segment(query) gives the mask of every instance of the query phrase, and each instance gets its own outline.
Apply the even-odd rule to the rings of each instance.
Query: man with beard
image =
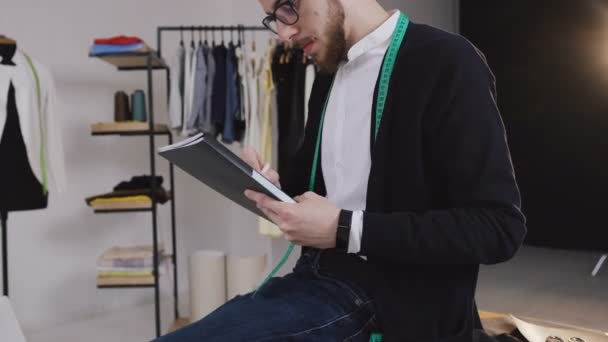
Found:
[[[249,191],[245,194],[278,225],[288,240],[302,247],[302,254],[292,274],[272,279],[256,292],[235,298],[197,323],[160,339],[164,341],[365,341],[384,335],[384,341],[473,341],[473,329],[481,327],[474,299],[479,265],[505,262],[516,253],[526,233],[525,219],[520,209],[520,199],[500,114],[496,106],[494,78],[480,53],[465,38],[412,22],[400,11],[387,12],[374,0],[259,0],[267,15],[263,23],[283,40],[299,44],[324,74],[316,79],[312,92],[305,141],[293,163],[295,172],[280,178],[251,148],[244,151],[244,160],[296,199],[296,205],[278,202],[262,194]]]

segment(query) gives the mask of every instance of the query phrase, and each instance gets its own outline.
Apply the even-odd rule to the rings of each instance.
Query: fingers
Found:
[[[270,167],[267,163],[268,167],[267,171],[262,173],[263,175],[275,185],[280,188],[280,180],[279,175],[277,171],[271,168]]]
[[[281,225],[280,216],[268,209],[257,205],[257,208],[261,211],[263,212],[267,219],[271,221],[278,226],[280,226]]]
[[[277,201],[262,193],[250,190],[245,190],[245,196],[252,201],[256,202],[257,206],[261,208],[268,209],[273,212],[280,217],[280,221],[284,221],[289,218],[291,213],[291,209],[290,204],[285,203],[280,201]]]
[[[259,156],[258,154],[253,148],[249,147],[244,147],[242,153],[242,157],[245,162],[246,162],[253,168],[257,171],[261,170],[263,166],[263,162],[261,161]]]
[[[320,196],[313,192],[311,192],[310,191],[296,197],[293,199],[297,201],[295,202],[301,202],[319,197]]]

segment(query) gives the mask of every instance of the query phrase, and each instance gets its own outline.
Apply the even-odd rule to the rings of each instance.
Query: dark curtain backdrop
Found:
[[[461,0],[460,17],[461,34],[468,38],[486,55],[489,64],[497,78],[498,104],[505,122],[513,160],[522,195],[523,209],[528,219],[529,234],[527,244],[571,249],[608,250],[608,144],[608,1],[574,0],[511,0],[507,1]]]

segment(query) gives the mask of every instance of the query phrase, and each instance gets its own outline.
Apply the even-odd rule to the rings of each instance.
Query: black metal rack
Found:
[[[231,32],[238,32],[242,34],[243,41],[246,41],[244,33],[245,31],[256,32],[270,32],[266,27],[260,26],[255,26],[234,25],[230,26],[161,26],[157,27],[157,53],[156,57],[162,60],[162,32],[179,32],[181,33],[191,31],[209,31],[213,32],[217,31],[224,32],[228,31]],[[166,71],[166,76],[167,84],[169,85],[171,81],[169,68],[167,66]],[[167,90],[167,98],[169,95],[170,87],[168,85]],[[180,317],[179,316],[176,308],[176,318]],[[177,289],[177,282],[174,288]],[[182,113],[184,109],[182,104]]]
[[[198,31],[223,32],[240,32],[251,31],[253,32],[258,31],[265,32],[263,31],[270,32],[267,28],[263,26],[253,26],[235,25],[230,26],[163,26],[157,27],[157,46],[158,56],[162,57],[162,33],[171,31],[178,32]]]
[[[157,53],[153,51],[142,53],[131,53],[111,54],[91,57],[101,59],[117,67],[119,71],[147,71],[148,105],[148,129],[143,131],[114,131],[92,132],[92,136],[105,136],[109,135],[126,136],[149,136],[150,173],[152,177],[152,194],[156,193],[158,186],[156,182],[156,158],[155,136],[167,135],[169,144],[173,144],[173,137],[168,128],[159,130],[155,124],[154,113],[153,70],[168,70],[167,66]],[[122,285],[99,285],[98,288],[103,289],[148,288],[155,288],[155,311],[156,333],[157,337],[161,335],[160,299],[159,282],[159,263],[158,240],[157,201],[154,196],[151,196],[152,203],[150,208],[144,208],[101,210],[94,210],[99,214],[146,212],[152,212],[152,227],[154,254],[154,284]],[[169,193],[171,209],[171,230],[173,253],[172,257],[174,289],[174,311],[175,319],[179,318],[178,282],[177,261],[176,236],[174,167],[170,163],[170,186]]]

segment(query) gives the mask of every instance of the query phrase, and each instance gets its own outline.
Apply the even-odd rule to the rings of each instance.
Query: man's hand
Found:
[[[242,159],[247,163],[255,170],[260,173],[276,186],[281,188],[278,171],[277,172],[262,161],[258,153],[253,148],[249,147],[244,147],[242,153]]]
[[[280,229],[284,234],[287,240],[301,246],[312,247],[322,249],[326,249],[335,247],[338,220],[340,211],[337,207],[324,197],[322,197],[312,192],[308,192],[294,199],[299,203],[293,204],[277,201],[263,194],[248,189],[244,194],[258,205],[256,206],[265,213]]]

